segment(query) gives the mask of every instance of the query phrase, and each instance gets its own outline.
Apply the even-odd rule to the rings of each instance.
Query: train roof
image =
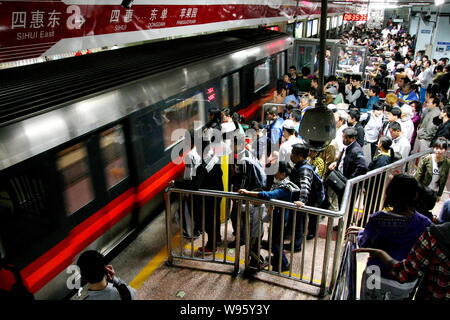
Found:
[[[234,31],[153,43],[16,68],[0,70],[0,78],[2,89],[0,96],[0,169],[3,169],[124,117],[132,113],[213,79],[234,71],[250,63],[255,62],[292,46],[293,39],[286,34],[263,29],[235,30]]]

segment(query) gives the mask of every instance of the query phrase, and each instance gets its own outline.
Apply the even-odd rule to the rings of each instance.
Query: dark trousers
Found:
[[[272,266],[278,266],[279,260],[281,255],[282,262],[282,266],[286,266],[289,263],[287,258],[283,251],[283,247],[280,247],[280,242],[282,241],[281,236],[281,231],[283,227],[285,233],[286,231],[285,224],[282,224],[282,218],[280,210],[274,210],[273,214],[272,227],[272,240],[271,242],[273,257],[271,261]],[[285,217],[284,221],[287,221],[289,215],[287,211],[285,213]]]
[[[183,201],[183,229],[187,235],[191,236],[195,235],[202,230],[202,197],[197,195],[190,196],[184,196]],[[193,197],[192,202],[192,207],[191,204],[191,197]]]
[[[205,231],[208,235],[208,241],[205,248],[213,249],[214,245],[213,236],[214,238],[214,230],[215,232],[215,238],[216,244],[221,242],[221,234],[220,225],[221,227],[220,218],[220,206],[221,198],[217,198],[214,204],[214,198],[207,197],[209,198],[205,198]],[[214,219],[214,213],[215,215],[215,222]],[[215,212],[213,211],[215,207]]]

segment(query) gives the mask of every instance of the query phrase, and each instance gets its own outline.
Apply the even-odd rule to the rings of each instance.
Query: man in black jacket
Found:
[[[432,147],[439,136],[440,137],[444,137],[448,140],[450,140],[450,105],[446,105],[448,106],[441,107],[440,110],[440,114],[439,116],[434,118],[433,121],[434,124],[439,125],[438,129],[435,134],[432,140],[431,139],[430,147]]]
[[[364,128],[359,121],[360,119],[361,114],[359,110],[350,110],[349,113],[349,118],[347,122],[348,122],[349,126],[350,126],[356,129],[357,133],[356,141],[362,148],[364,145],[365,137],[365,133]]]
[[[331,170],[337,169],[342,172],[345,177],[349,179],[365,174],[368,170],[362,148],[358,143],[356,143],[357,132],[356,128],[346,128],[343,132],[343,142],[345,146],[344,150],[339,158],[337,162],[332,163],[329,168]]]

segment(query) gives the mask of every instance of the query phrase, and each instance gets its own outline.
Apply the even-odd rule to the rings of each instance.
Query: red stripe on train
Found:
[[[266,103],[273,98],[273,94],[275,90],[274,89],[269,92],[268,96],[266,96],[257,100],[246,108],[238,111],[239,114],[244,117],[247,121],[252,118],[255,113],[259,110],[264,103]]]
[[[138,187],[138,193],[134,193],[134,187],[128,190],[74,228],[65,239],[52,248],[21,271],[26,284],[30,291],[34,293],[38,291],[73,262],[75,257],[94,241],[132,211],[136,203],[141,207],[156,194],[164,189],[170,180],[175,179],[184,167],[182,164],[176,165],[171,162],[156,173],[140,185]]]

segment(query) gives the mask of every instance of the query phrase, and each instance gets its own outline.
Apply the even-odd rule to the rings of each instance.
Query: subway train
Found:
[[[195,123],[205,124],[208,109],[228,107],[244,116],[248,120],[260,112],[261,104],[269,99],[276,81],[287,69],[287,56],[294,39],[286,34],[264,29],[248,29],[163,41],[0,71],[0,171],[0,251],[7,261],[19,267],[25,282],[38,299],[66,299],[73,291],[67,286],[68,268],[85,249],[95,249],[110,255],[137,235],[163,208],[163,191],[169,181],[180,175],[184,167],[170,162],[171,150],[179,141],[171,141],[171,132],[177,128],[191,129]]]

